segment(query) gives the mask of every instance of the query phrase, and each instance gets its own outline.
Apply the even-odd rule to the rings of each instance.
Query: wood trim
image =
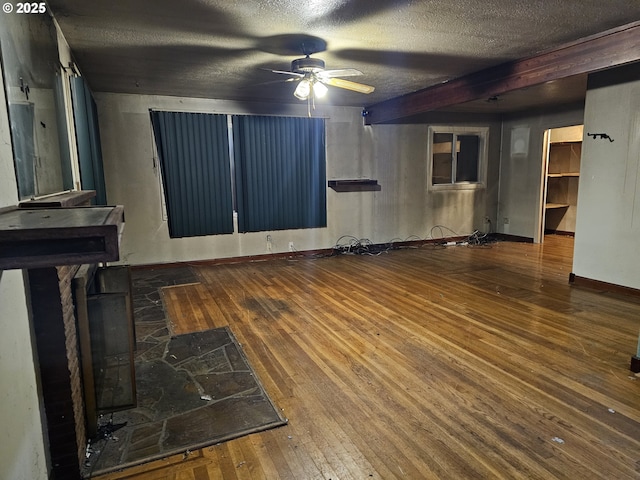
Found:
[[[286,252],[258,255],[209,259],[188,261],[184,262],[174,262],[158,264],[150,264],[132,265],[130,269],[139,270],[163,268],[172,268],[185,265],[196,266],[208,266],[225,264],[244,263],[265,261],[274,259],[297,258],[312,256],[316,256],[330,255],[334,249],[319,249],[294,252]]]
[[[564,236],[575,237],[575,232],[559,230],[545,229],[545,234],[549,234],[558,235]]]
[[[418,114],[444,107],[501,94],[511,91],[581,74],[590,73],[640,61],[640,22],[635,22],[588,37],[530,57],[509,62],[461,77],[442,84],[436,85],[405,95],[384,101],[365,108],[365,125],[389,122],[400,118]]]
[[[602,292],[608,292],[615,293],[637,297],[640,297],[640,289],[633,288],[588,278],[575,275],[574,273],[570,273],[569,278],[569,282],[572,286],[588,288]]]
[[[508,241],[520,243],[533,243],[533,238],[502,233],[494,233],[492,234],[498,241]]]
[[[97,195],[95,190],[82,190],[80,191],[73,191],[65,192],[36,199],[20,202],[19,207],[22,208],[48,208],[61,207],[88,206],[93,198]]]

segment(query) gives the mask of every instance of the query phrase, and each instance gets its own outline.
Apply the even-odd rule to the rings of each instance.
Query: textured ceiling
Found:
[[[356,68],[364,74],[350,79],[375,86],[375,92],[368,95],[332,88],[324,102],[337,105],[364,106],[411,92],[507,61],[525,57],[621,25],[640,20],[640,1],[620,0],[438,0],[246,0],[242,1],[222,0],[50,0],[49,4],[74,54],[79,67],[95,91],[151,94],[283,103],[300,102],[291,95],[295,85],[267,69],[289,70],[291,61],[299,57],[304,49],[318,51],[314,56],[322,58],[328,68]],[[510,109],[507,100],[519,98],[522,105],[535,101],[538,95],[513,95],[490,107],[478,102],[471,109]],[[563,82],[558,82],[554,88],[547,88],[547,102],[563,101]],[[584,88],[584,79],[577,79],[567,88],[577,97],[576,88]]]

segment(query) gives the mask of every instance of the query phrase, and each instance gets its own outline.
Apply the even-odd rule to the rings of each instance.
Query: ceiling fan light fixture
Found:
[[[313,85],[313,91],[316,98],[321,98],[325,97],[328,91],[328,89],[322,82],[318,81],[316,81]]]
[[[294,92],[294,96],[301,100],[306,100],[309,96],[311,92],[312,88],[311,81],[306,78],[302,78],[304,79],[300,80]]]

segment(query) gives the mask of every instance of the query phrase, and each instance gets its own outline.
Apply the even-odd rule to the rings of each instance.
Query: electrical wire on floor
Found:
[[[391,249],[390,244],[375,244],[368,239],[359,239],[356,237],[349,235],[342,235],[337,241],[333,248],[333,255],[342,254],[369,255],[379,255],[388,251]],[[343,242],[344,239],[349,239],[349,242]]]
[[[429,235],[427,239],[435,240],[439,240],[442,242],[446,242],[451,239],[461,236],[453,230],[443,225],[434,225],[431,229]],[[440,236],[435,238],[434,231],[439,230]],[[452,234],[445,237],[444,230],[446,230]]]
[[[476,230],[472,234],[468,236],[466,242],[469,247],[484,247],[489,246],[496,241],[490,236],[490,233],[483,233]]]
[[[316,253],[308,255],[300,252],[294,251],[297,257],[301,256],[316,259],[345,254],[352,255],[380,255],[394,250],[410,248],[427,248],[438,249],[453,246],[486,247],[496,241],[490,232],[484,233],[476,230],[466,237],[459,234],[450,228],[443,225],[436,225],[431,228],[429,235],[425,238],[415,235],[411,235],[404,239],[395,237],[385,243],[376,244],[367,238],[359,238],[352,235],[343,235],[337,239],[330,253]]]
[[[453,230],[442,225],[435,225],[430,231],[430,236],[431,240],[438,240],[435,244],[440,247],[453,246],[463,246],[476,247],[481,246],[485,247],[496,241],[491,232],[491,223],[489,219],[487,219],[490,227],[489,232],[484,233],[476,230],[469,235],[465,239],[460,239],[461,236]],[[437,229],[441,235],[436,238],[434,233]],[[445,230],[454,235],[445,236],[444,232]]]

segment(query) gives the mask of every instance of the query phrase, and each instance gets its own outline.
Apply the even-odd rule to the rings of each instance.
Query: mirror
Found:
[[[57,42],[57,30],[49,13],[18,14],[12,13],[0,15],[0,50],[13,144],[14,162],[20,201],[31,198],[72,189],[73,184],[64,110],[63,90]]]

